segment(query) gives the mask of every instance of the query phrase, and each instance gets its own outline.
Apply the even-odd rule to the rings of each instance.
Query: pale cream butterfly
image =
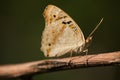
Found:
[[[88,45],[91,41],[92,40],[92,36],[91,36],[98,27],[102,21],[104,19],[102,18],[100,22],[92,32],[87,38],[86,41],[83,34],[81,30],[77,24],[75,22],[69,15],[59,8],[53,5],[48,5],[45,9],[44,13],[43,14],[45,19],[46,25],[45,23],[45,28],[42,34],[41,51],[43,51],[45,56],[48,57],[56,57],[61,56],[68,53],[73,53],[73,52],[77,53],[81,53],[82,52],[87,51]]]

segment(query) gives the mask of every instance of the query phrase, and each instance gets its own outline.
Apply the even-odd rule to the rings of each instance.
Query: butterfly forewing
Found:
[[[67,15],[64,11],[57,7],[53,5],[48,5],[45,9],[44,13],[43,13],[46,23],[46,25],[42,35],[42,40],[41,45],[42,43],[41,49],[44,53],[45,56],[52,57],[60,56],[64,54],[68,53],[72,51],[75,51],[76,52],[79,48],[81,52],[83,47],[84,47],[85,43],[84,35],[83,34],[81,30],[71,17]]]

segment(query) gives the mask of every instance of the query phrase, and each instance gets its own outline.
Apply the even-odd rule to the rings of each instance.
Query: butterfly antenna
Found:
[[[89,35],[88,37],[91,37],[93,34],[98,28],[102,22],[103,21],[103,17],[94,29]]]

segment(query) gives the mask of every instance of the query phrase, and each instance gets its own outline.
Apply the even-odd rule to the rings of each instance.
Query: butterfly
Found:
[[[92,35],[96,29],[97,29],[101,22],[102,22],[103,18],[101,20],[99,23],[91,33],[86,39],[86,41],[83,34],[83,33],[79,27],[76,23],[69,15],[59,8],[54,5],[48,5],[45,9],[43,13],[43,15],[45,19],[45,28],[42,34],[41,49],[41,51],[43,51],[45,56],[48,57],[58,57],[68,53],[69,54],[75,52],[73,53],[77,53],[86,52],[90,42],[92,41]]]

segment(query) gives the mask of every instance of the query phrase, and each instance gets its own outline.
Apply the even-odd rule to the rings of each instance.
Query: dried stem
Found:
[[[116,51],[118,52],[113,52],[105,53],[90,55],[72,57],[68,58],[55,59],[43,60],[31,62],[19,64],[15,64],[0,66],[0,78],[20,78],[18,77],[26,78],[30,78],[30,76],[32,76],[36,74],[39,74],[51,72],[61,70],[66,70],[71,69],[82,68],[91,67],[102,66],[115,65],[119,65],[120,63],[120,51]],[[87,64],[86,61],[86,56],[87,58]],[[32,80],[30,79],[25,79],[28,80]],[[22,80],[24,80],[23,78]]]

